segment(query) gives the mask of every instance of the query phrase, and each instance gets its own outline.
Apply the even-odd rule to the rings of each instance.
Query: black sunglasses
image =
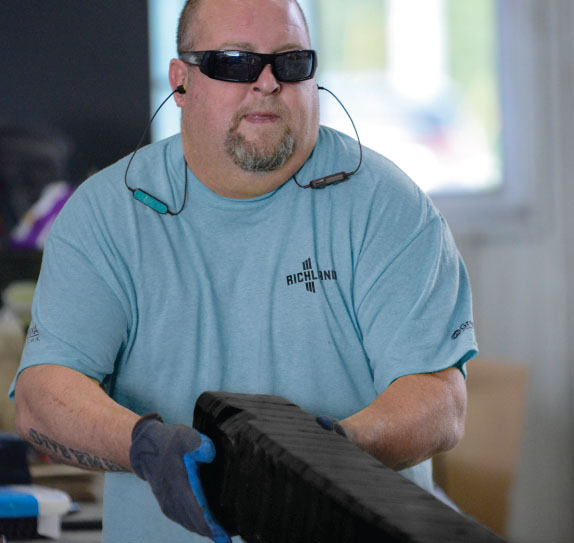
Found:
[[[231,82],[256,82],[267,63],[271,65],[273,74],[278,81],[285,82],[298,82],[307,80],[313,77],[317,67],[317,59],[315,50],[298,50],[272,54],[264,54],[242,51],[200,51],[180,52],[179,58],[189,64],[199,66],[202,73],[213,79]]]

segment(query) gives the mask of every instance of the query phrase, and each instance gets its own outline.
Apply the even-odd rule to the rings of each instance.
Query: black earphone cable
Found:
[[[188,177],[187,164],[184,157],[185,176],[184,191],[184,196],[182,204],[180,208],[176,213],[169,210],[167,205],[163,202],[147,192],[139,188],[135,189],[129,186],[127,179],[128,172],[132,162],[137,152],[140,148],[149,129],[153,121],[161,109],[170,98],[176,93],[183,94],[186,92],[185,86],[180,85],[167,96],[155,111],[148,122],[137,145],[128,162],[124,176],[124,181],[125,185],[132,193],[136,199],[161,214],[168,214],[172,216],[178,216],[183,210],[187,199],[188,187]]]
[[[185,94],[186,90],[184,85],[180,85],[167,96],[156,110],[149,120],[139,141],[128,162],[124,176],[124,183],[128,190],[131,191],[135,199],[160,214],[168,214],[172,216],[178,216],[183,210],[187,201],[188,189],[188,171],[187,164],[184,156],[185,180],[183,201],[178,211],[174,212],[170,211],[167,205],[156,197],[140,188],[133,188],[129,186],[127,178],[129,169],[136,154],[140,148],[151,125],[156,116],[168,100],[176,93]],[[359,170],[362,164],[363,156],[363,150],[359,135],[354,122],[348,111],[338,97],[331,91],[324,87],[317,85],[317,89],[325,91],[332,95],[343,109],[349,118],[355,132],[360,151],[358,166],[351,172],[343,171],[316,179],[312,180],[309,184],[305,185],[300,184],[294,174],[293,179],[299,188],[305,188],[320,189],[347,180]]]
[[[363,150],[359,135],[354,122],[348,111],[339,98],[331,91],[325,87],[318,85],[317,88],[327,92],[336,99],[336,100],[343,109],[349,118],[353,127],[359,147],[359,153],[360,153],[358,165],[353,171],[349,172],[344,171],[333,174],[313,180],[309,184],[305,185],[300,184],[297,179],[295,174],[293,175],[293,179],[298,186],[305,189],[308,188],[317,189],[345,181],[355,174],[361,168],[363,157]]]

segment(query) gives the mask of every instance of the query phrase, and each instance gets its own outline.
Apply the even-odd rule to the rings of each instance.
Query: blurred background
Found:
[[[469,416],[467,437],[455,451],[436,459],[436,479],[449,497],[465,510],[514,542],[570,543],[574,538],[574,295],[569,278],[574,278],[574,182],[574,114],[570,103],[574,94],[574,1],[565,0],[303,0],[302,4],[319,57],[318,83],[334,91],[352,114],[363,144],[391,158],[424,189],[447,218],[469,271],[473,287],[476,329],[482,354],[469,368]],[[170,92],[167,74],[169,59],[175,56],[175,27],[183,0],[4,0],[0,5],[0,213],[0,409],[0,429],[11,430],[12,405],[5,399],[29,320],[27,313],[48,229],[67,197],[87,176],[126,155],[135,147],[151,113]],[[178,131],[179,112],[172,103],[159,114],[145,141],[155,141]],[[349,121],[333,99],[322,92],[322,122],[355,136]]]

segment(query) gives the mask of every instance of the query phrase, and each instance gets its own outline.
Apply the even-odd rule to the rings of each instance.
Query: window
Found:
[[[426,191],[432,194],[459,192],[473,193],[497,190],[501,183],[500,123],[497,83],[495,0],[364,0],[357,2],[342,0],[317,0],[311,4],[310,18],[320,56],[318,81],[335,92],[351,112],[363,143],[395,161]],[[338,104],[325,95],[322,99],[322,121],[352,135],[352,128]]]
[[[307,17],[314,46],[320,55],[317,81],[337,94],[353,117],[363,144],[380,152],[394,161],[433,197],[448,218],[460,216],[468,224],[469,208],[480,206],[489,213],[508,210],[508,203],[525,202],[523,191],[515,182],[509,183],[507,157],[513,154],[507,147],[509,136],[501,131],[503,114],[506,133],[508,114],[501,110],[501,87],[507,84],[505,108],[514,109],[507,98],[513,83],[509,74],[499,82],[499,62],[503,60],[506,72],[515,74],[523,68],[515,66],[516,59],[525,55],[512,44],[508,26],[516,27],[517,15],[526,10],[529,3],[501,0],[299,0]],[[167,76],[168,60],[175,55],[175,25],[184,0],[149,0],[150,9],[152,64],[152,106],[154,110],[170,91]],[[351,124],[337,102],[326,93],[321,93],[321,122],[354,136]],[[156,140],[179,131],[179,111],[175,107],[158,115],[151,137]]]

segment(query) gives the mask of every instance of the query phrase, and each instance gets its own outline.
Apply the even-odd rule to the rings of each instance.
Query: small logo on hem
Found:
[[[472,329],[474,328],[473,321],[467,321],[461,325],[452,335],[450,339],[455,340],[466,330]]]
[[[39,342],[40,340],[40,335],[36,325],[31,325],[28,331],[26,338],[26,343]]]

